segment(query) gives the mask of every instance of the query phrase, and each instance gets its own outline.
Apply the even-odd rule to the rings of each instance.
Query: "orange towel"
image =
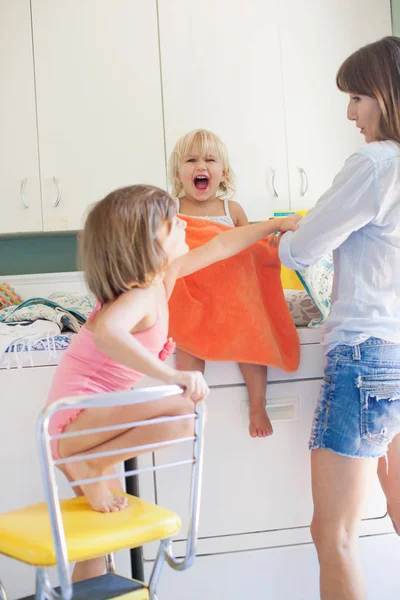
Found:
[[[295,371],[298,366],[300,353],[298,336],[284,297],[280,276],[280,263],[276,249],[271,249],[265,239],[232,257],[214,264],[189,276],[178,280],[170,300],[170,333],[179,348],[199,358],[217,361],[232,361],[275,366],[287,371]],[[200,246],[229,227],[212,221],[179,215],[187,221],[186,240],[191,249]]]

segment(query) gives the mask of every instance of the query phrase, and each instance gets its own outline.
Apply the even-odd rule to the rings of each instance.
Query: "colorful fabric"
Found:
[[[13,287],[3,281],[0,285],[0,308],[5,308],[9,306],[19,305],[22,301],[21,297],[17,293]]]
[[[330,315],[332,299],[331,301],[334,268],[332,255],[331,253],[312,265],[296,272],[307,292],[321,314],[315,318],[309,323],[308,327],[317,327],[322,325]]]
[[[82,324],[84,324],[91,313],[95,305],[95,299],[92,295],[78,296],[62,292],[58,292],[49,296],[49,298],[32,298],[23,302],[17,306],[11,306],[0,311],[0,322],[8,323],[26,321],[35,321],[39,319],[52,321],[58,324],[61,329],[65,328],[75,332],[78,332]]]
[[[284,290],[285,299],[289,309],[292,318],[296,327],[301,327],[308,326],[311,322],[320,318],[320,311],[304,288],[300,290],[295,289],[293,290]]]

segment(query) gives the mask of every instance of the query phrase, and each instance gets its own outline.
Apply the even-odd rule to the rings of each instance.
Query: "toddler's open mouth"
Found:
[[[194,178],[194,184],[197,190],[203,190],[207,189],[209,183],[209,179],[208,176],[203,175],[199,175]]]

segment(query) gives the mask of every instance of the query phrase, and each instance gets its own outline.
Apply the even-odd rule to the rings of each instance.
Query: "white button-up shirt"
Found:
[[[284,234],[280,240],[279,255],[283,265],[295,270],[302,269],[314,263],[333,250],[334,270],[331,314],[325,325],[324,343],[327,351],[339,344],[357,345],[370,337],[374,337],[400,344],[400,145],[392,141],[370,143],[350,157],[334,180],[332,186],[320,199],[315,206],[300,223],[297,231]]]

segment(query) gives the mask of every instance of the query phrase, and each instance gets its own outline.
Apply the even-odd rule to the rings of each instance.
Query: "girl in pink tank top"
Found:
[[[177,384],[184,389],[183,395],[143,404],[106,408],[89,408],[81,411],[67,410],[55,414],[50,423],[50,433],[71,432],[169,415],[179,415],[193,412],[193,403],[204,400],[209,390],[202,373],[176,370],[163,361],[171,352],[173,345],[167,338],[168,326],[168,300],[177,278],[186,276],[217,261],[230,257],[271,233],[296,229],[297,217],[276,219],[223,232],[208,243],[190,252],[185,241],[185,222],[177,217],[175,200],[163,190],[151,186],[137,185],[117,190],[95,205],[88,215],[81,239],[80,252],[88,286],[97,299],[97,305],[87,323],[80,331],[64,355],[56,371],[47,403],[66,397],[131,389],[145,374],[168,384]],[[143,445],[193,434],[193,422],[185,419],[180,426],[163,423],[138,428],[73,437],[53,441],[53,456],[65,458],[74,455]],[[113,471],[115,463],[130,459],[132,455],[120,455],[69,463],[61,468],[70,480],[87,479]],[[126,499],[112,492],[107,481],[84,486],[81,490],[95,510],[106,512],[124,509]],[[115,490],[117,485],[114,481],[110,486]]]

